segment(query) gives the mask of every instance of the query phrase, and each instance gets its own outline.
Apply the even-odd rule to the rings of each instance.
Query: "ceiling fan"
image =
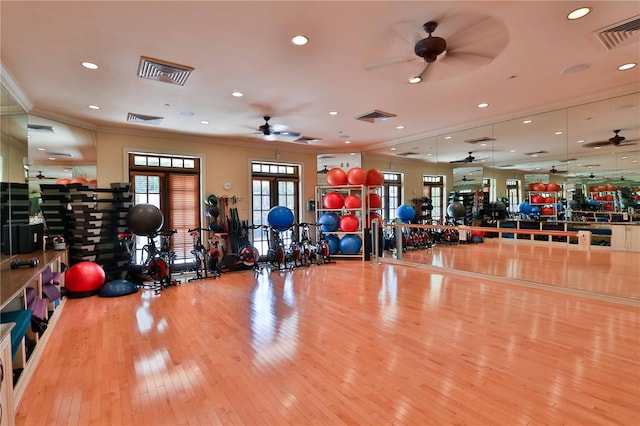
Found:
[[[450,163],[470,163],[474,161],[476,157],[472,156],[472,152],[469,152],[469,154],[466,158],[459,160],[450,161]]]
[[[328,167],[326,166],[328,165],[324,165],[323,169],[317,171],[318,174],[327,174],[329,171]]]
[[[298,132],[291,131],[288,126],[281,124],[270,124],[269,122],[271,118],[270,116],[264,116],[263,119],[265,120],[264,124],[260,125],[256,134],[261,134],[264,140],[271,141],[293,142],[306,144],[310,141],[316,141],[321,138],[315,138],[303,136]]]
[[[465,177],[467,176],[462,176],[464,177],[460,180],[464,182],[474,181],[477,179],[469,178]]]
[[[608,139],[609,140],[591,142],[583,144],[582,147],[600,147],[608,145],[618,146],[622,146],[637,145],[636,141],[640,140],[640,139],[627,140],[624,136],[618,135],[621,130],[617,130],[613,130],[614,136]]]
[[[49,179],[58,179],[54,177],[49,177],[44,175],[42,171],[38,171],[38,173],[33,177],[40,180]]]
[[[560,173],[566,173],[569,171],[559,170],[558,170],[554,167],[556,166],[552,166],[550,170],[549,169],[549,173],[553,174]]]

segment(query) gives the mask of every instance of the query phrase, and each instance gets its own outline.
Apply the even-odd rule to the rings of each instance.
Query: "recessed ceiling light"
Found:
[[[306,36],[302,35],[297,35],[291,38],[291,43],[298,46],[306,45],[308,43],[308,39]]]
[[[98,65],[94,64],[96,63],[86,62],[82,62],[81,65],[86,68],[89,69],[93,70],[98,69]]]
[[[591,9],[588,7],[583,7],[574,10],[567,15],[568,20],[574,20],[579,19],[585,16],[590,13]]]
[[[39,151],[44,151],[47,149],[40,147],[36,149]]]
[[[397,128],[396,129],[400,130],[405,128],[404,127],[403,125],[399,125],[395,127]]]
[[[50,157],[47,159],[52,160],[53,160],[53,161],[57,159],[54,157]]]
[[[391,151],[394,151],[398,148],[393,147],[390,148]]]
[[[338,112],[336,111],[331,111],[330,110],[329,115],[334,116],[338,115]]]
[[[628,159],[628,156],[622,156],[621,159]]]
[[[603,148],[601,146],[597,146],[593,148],[597,150]]]
[[[207,125],[211,123],[207,120],[202,120],[201,119],[200,124],[205,125]]]
[[[632,163],[637,163],[640,161],[638,160],[632,160]]]
[[[532,120],[528,119],[527,120],[523,120],[522,123],[525,124],[529,124],[533,122]]]
[[[638,65],[635,63],[629,63],[621,65],[617,69],[621,71],[632,69]]]
[[[350,155],[353,156],[355,155],[355,152],[351,152]]]
[[[352,143],[351,142],[350,140],[347,140],[343,143],[348,144]]]
[[[554,132],[554,135],[561,135],[564,133],[561,131],[558,131]]]
[[[482,147],[486,147],[488,145],[486,143],[482,143],[481,145]]]
[[[243,93],[238,91],[234,91],[233,93],[232,91],[232,96],[237,97],[241,97],[245,95]]]
[[[580,144],[586,142],[583,140],[577,140],[576,143]]]
[[[89,109],[98,110],[100,109],[100,107],[96,105],[88,105],[88,107]]]
[[[515,153],[516,151],[517,150],[513,149],[509,151],[512,153]]]
[[[489,104],[487,103],[482,103],[478,104],[478,107],[481,108],[485,108],[489,106]]]
[[[419,76],[415,76],[408,79],[408,82],[411,84],[416,84],[421,82],[422,80],[423,79]]]
[[[452,138],[452,136],[445,136],[444,139],[448,139],[447,140]]]
[[[535,153],[530,156],[534,157],[537,157],[539,155]]]

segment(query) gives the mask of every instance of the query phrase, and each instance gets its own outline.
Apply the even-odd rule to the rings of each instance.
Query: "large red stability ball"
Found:
[[[369,201],[369,208],[372,209],[380,209],[382,206],[382,202],[381,198],[378,194],[372,193],[370,193],[368,197]]]
[[[69,183],[72,184],[87,184],[90,182],[85,178],[72,178]]]
[[[358,196],[354,194],[349,194],[351,195],[347,195],[344,199],[344,207],[348,209],[357,209],[361,208],[362,204],[361,200]]]
[[[371,169],[367,171],[366,185],[371,186],[378,186],[382,185],[384,181],[384,177],[382,172],[380,170],[376,169]]]
[[[61,178],[56,181],[56,184],[61,185],[66,185],[70,183],[71,181],[70,179],[66,178]]]
[[[126,216],[126,223],[129,229],[134,233],[138,235],[147,236],[151,235],[161,229],[164,223],[164,217],[160,209],[153,205],[143,203],[131,207]]]
[[[341,209],[344,204],[344,199],[343,195],[337,192],[330,192],[325,194],[322,201],[323,203],[323,207],[327,209]]]
[[[536,204],[541,204],[545,201],[543,197],[538,195],[536,195],[531,198],[531,203]]]
[[[342,169],[337,167],[329,170],[327,174],[326,178],[328,185],[335,186],[346,185],[348,181],[346,172]]]
[[[546,186],[546,190],[549,192],[556,192],[560,191],[561,188],[559,184],[555,183],[551,182],[553,183],[548,183]]]
[[[366,183],[367,178],[367,174],[365,170],[359,167],[354,167],[347,172],[347,178],[348,184],[353,185],[362,185]]]
[[[368,216],[368,220],[367,222],[368,228],[372,228],[372,222],[375,220],[379,221],[378,222],[378,226],[379,228],[382,224],[382,220],[381,216],[377,213],[370,213]]]
[[[353,215],[345,215],[340,218],[339,223],[339,229],[344,232],[354,232],[358,230],[359,224],[359,220],[357,216]]]
[[[74,293],[88,293],[95,292],[101,288],[105,281],[105,272],[101,266],[96,263],[89,261],[82,261],[70,267],[67,271],[65,277],[65,286],[68,291]]]

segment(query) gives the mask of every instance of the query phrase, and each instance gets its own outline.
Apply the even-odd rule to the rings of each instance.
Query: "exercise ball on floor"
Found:
[[[271,208],[268,214],[267,218],[269,226],[280,231],[284,231],[293,225],[295,219],[292,210],[285,206],[276,206]]]
[[[403,204],[398,207],[396,211],[396,215],[398,219],[399,219],[403,222],[409,222],[415,218],[415,210],[412,206],[405,204]]]
[[[340,168],[336,167],[329,170],[327,174],[326,179],[328,185],[335,186],[346,185],[348,181],[346,172]]]
[[[134,293],[138,291],[138,286],[131,281],[124,279],[115,279],[104,284],[100,290],[99,295],[101,297],[117,297],[126,295]]]
[[[340,238],[334,234],[330,234],[325,237],[327,244],[329,248],[329,253],[330,255],[334,255],[338,253],[339,251]]]
[[[126,223],[128,228],[137,235],[146,236],[152,235],[161,229],[164,223],[164,217],[159,208],[151,204],[138,204],[132,207],[131,207],[126,216]]]
[[[104,284],[105,280],[105,272],[101,266],[94,262],[88,261],[82,261],[72,266],[67,270],[65,278],[65,287],[68,293],[69,297],[84,297],[96,294]]]
[[[362,245],[362,240],[360,236],[355,234],[348,234],[343,236],[340,240],[339,248],[342,253],[348,255],[354,255],[359,253]]]
[[[334,232],[338,230],[339,224],[339,219],[338,215],[332,212],[322,214],[317,221],[320,225],[321,231],[326,232]]]

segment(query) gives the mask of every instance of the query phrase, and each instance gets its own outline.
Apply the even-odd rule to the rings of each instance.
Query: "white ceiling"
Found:
[[[640,15],[639,1],[529,1],[343,1],[253,2],[89,1],[81,2],[18,1],[1,3],[2,64],[28,100],[31,117],[77,124],[88,129],[128,128],[137,131],[161,131],[192,135],[203,140],[248,140],[263,145],[283,146],[277,142],[263,140],[256,132],[266,114],[272,116],[271,123],[283,125],[305,136],[322,139],[305,145],[283,142],[287,147],[325,153],[371,152],[388,155],[417,150],[416,160],[447,162],[464,158],[470,150],[477,158],[488,157],[497,166],[513,165],[523,169],[547,168],[563,159],[591,156],[594,152],[574,143],[579,136],[588,141],[607,140],[618,127],[628,139],[640,138],[640,66],[625,72],[615,69],[624,62],[640,63],[639,31],[631,32],[630,40],[608,51],[596,38],[593,31]],[[406,79],[425,68],[413,52],[413,41],[427,36],[420,27],[432,19],[440,23],[433,35],[447,39],[447,56],[430,65],[422,83],[410,86]],[[141,55],[195,68],[184,86],[143,79],[137,75]],[[56,139],[48,149],[73,151],[78,163],[91,163],[90,153]],[[536,116],[537,130],[525,136],[513,119],[552,110],[559,111]],[[361,122],[354,117],[377,109],[397,115],[392,119],[375,123]],[[127,113],[165,117],[159,125],[126,123]],[[592,7],[592,13],[579,20],[570,22],[565,15],[582,4]],[[565,111],[560,108],[627,94],[615,101]],[[490,136],[497,140],[485,148],[463,142],[464,138]],[[301,33],[310,38],[307,46],[292,46],[290,36]],[[537,150],[550,151],[534,161],[523,152]],[[95,62],[100,68],[92,72],[80,66],[81,61]],[[561,124],[565,133],[556,139],[547,133]],[[617,148],[617,152],[637,152],[640,145]],[[583,72],[561,72],[584,64]],[[490,58],[482,62],[463,53]],[[245,93],[241,98],[231,97],[233,90]],[[477,108],[480,102],[489,102],[489,108]],[[101,106],[99,110],[87,109],[90,104]]]

